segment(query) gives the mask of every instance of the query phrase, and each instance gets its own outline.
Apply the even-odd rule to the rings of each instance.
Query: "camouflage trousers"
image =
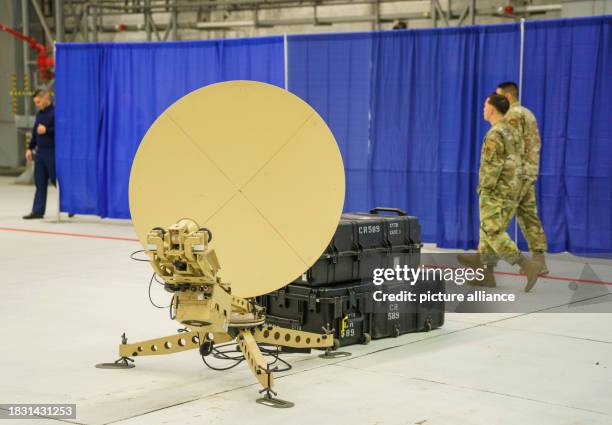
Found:
[[[478,252],[480,254],[481,260],[484,264],[495,265],[500,258],[511,264],[517,263],[522,256],[515,243],[510,237],[506,231],[509,223],[516,211],[517,207],[517,202],[503,197],[498,194],[491,194],[479,193],[480,224]]]
[[[535,182],[526,182],[523,187],[516,211],[516,216],[521,230],[528,244],[530,252],[543,252],[547,251],[547,243],[545,234],[537,211]]]

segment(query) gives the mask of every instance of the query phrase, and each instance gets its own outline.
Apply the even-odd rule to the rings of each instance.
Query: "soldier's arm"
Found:
[[[517,112],[513,110],[509,110],[505,116],[505,119],[508,124],[518,132],[518,134],[522,136],[524,131],[523,125],[523,121],[521,115]]]
[[[541,145],[541,140],[539,131],[537,123],[534,119],[529,128],[530,137],[529,150],[527,157],[525,161],[526,165],[529,169],[526,170],[528,175],[534,178],[538,176],[539,170],[540,157]]]
[[[504,162],[503,158],[504,154],[504,148],[503,141],[500,135],[494,132],[488,135],[484,142],[482,151],[479,178],[479,185],[480,191],[492,191],[496,186],[503,169]]]

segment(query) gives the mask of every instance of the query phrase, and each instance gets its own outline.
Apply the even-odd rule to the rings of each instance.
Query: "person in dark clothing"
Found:
[[[45,90],[38,90],[34,93],[33,100],[35,105],[38,110],[32,132],[32,136],[27,150],[25,155],[27,162],[35,161],[34,176],[36,189],[32,211],[30,214],[23,216],[24,219],[36,219],[43,218],[45,213],[48,183],[49,179],[56,186],[55,158],[54,123],[54,106],[51,102],[49,93]],[[36,148],[36,154],[32,153]]]
[[[392,26],[392,30],[398,30],[407,29],[407,25],[406,23],[399,20],[394,20]]]

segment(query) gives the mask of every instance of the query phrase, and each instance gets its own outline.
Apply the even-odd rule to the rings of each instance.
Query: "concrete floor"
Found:
[[[612,313],[612,298],[610,285],[597,285],[597,303],[578,296],[566,279],[584,278],[585,260],[567,255],[550,256],[551,275],[562,279],[542,279],[533,295],[533,310],[547,313],[448,314],[445,327],[428,333],[408,334],[398,338],[373,341],[367,346],[346,347],[352,357],[330,360],[302,354],[286,355],[294,369],[279,376],[276,385],[280,397],[293,401],[297,406],[286,410],[268,408],[254,403],[259,388],[244,364],[224,373],[207,369],[195,351],[140,359],[133,370],[99,370],[94,364],[116,359],[120,334],[126,332],[131,341],[173,334],[179,326],[168,319],[167,311],[152,308],[146,294],[151,271],[148,264],[131,261],[128,254],[140,248],[129,222],[82,217],[55,221],[56,194],[50,190],[47,219],[27,222],[19,218],[30,209],[34,188],[10,185],[12,178],[0,178],[0,268],[3,280],[0,313],[2,350],[0,365],[0,403],[77,403],[77,419],[68,422],[87,424],[196,424],[225,423],[416,424],[435,425],[450,424],[550,424],[561,425],[612,424]],[[589,260],[590,272],[612,283],[612,260]],[[497,276],[500,286],[515,286],[519,295],[523,286],[517,276]],[[153,298],[159,303],[167,302],[168,295],[154,287]],[[43,419],[14,423],[18,424],[49,422]],[[69,234],[82,234],[117,238],[83,237]]]

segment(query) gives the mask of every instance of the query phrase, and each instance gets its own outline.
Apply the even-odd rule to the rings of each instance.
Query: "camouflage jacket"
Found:
[[[541,142],[539,131],[536,118],[530,110],[524,107],[518,102],[513,102],[506,114],[505,118],[509,125],[517,130],[523,142],[523,166],[524,178],[531,181],[535,181],[538,175],[540,158]]]
[[[493,125],[486,134],[482,145],[479,178],[478,193],[483,193],[510,200],[517,200],[521,189],[523,172],[522,167],[521,143],[517,131],[512,128],[504,118]]]

